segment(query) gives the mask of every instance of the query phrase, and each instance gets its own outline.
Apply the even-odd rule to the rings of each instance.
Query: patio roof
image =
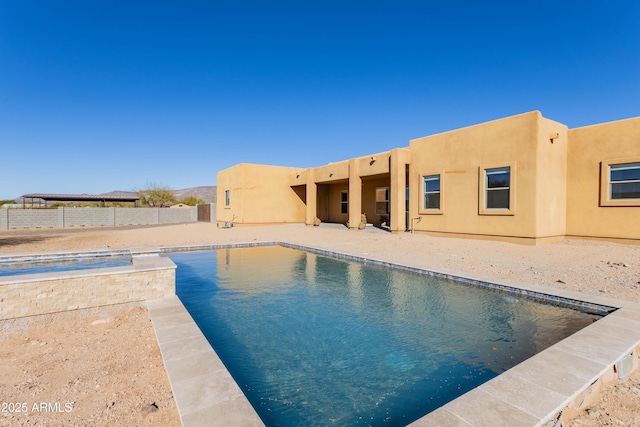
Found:
[[[53,194],[35,193],[33,194],[26,194],[21,197],[24,199],[40,199],[44,201],[81,201],[124,202],[137,202],[140,198],[136,195],[123,194],[115,195],[111,194],[107,195],[71,194]]]

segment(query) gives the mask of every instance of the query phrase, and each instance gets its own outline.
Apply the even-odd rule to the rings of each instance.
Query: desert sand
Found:
[[[262,241],[285,241],[462,275],[507,280],[514,283],[535,284],[553,289],[562,289],[636,302],[640,302],[640,245],[629,245],[593,240],[567,239],[554,243],[531,246],[482,240],[432,237],[420,234],[391,234],[375,229],[350,231],[340,225],[324,224],[317,228],[297,224],[221,229],[208,222],[165,226],[94,229],[11,230],[0,232],[0,253],[10,253],[152,246],[168,247],[172,246]],[[133,305],[114,308],[110,312],[93,310],[39,316],[29,319],[0,322],[0,357],[4,362],[0,371],[0,393],[4,405],[13,402],[13,411],[2,412],[0,424],[21,425],[181,425],[150,321],[145,308]],[[570,424],[575,426],[640,425],[640,376],[637,372],[625,382],[611,383],[603,392],[600,399]],[[16,404],[26,403],[28,411],[21,413],[15,411]],[[43,411],[34,410],[33,404],[52,403]],[[65,403],[73,407],[66,412]]]

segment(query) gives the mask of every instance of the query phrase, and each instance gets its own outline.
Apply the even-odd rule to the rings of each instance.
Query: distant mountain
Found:
[[[178,190],[174,190],[177,199],[181,200],[188,196],[193,196],[202,199],[207,203],[215,202],[216,198],[217,190],[217,186],[202,186],[198,187],[195,187]]]
[[[217,193],[217,186],[200,186],[198,187],[194,187],[177,190],[173,190],[177,200],[181,200],[188,196],[194,196],[203,200],[207,203],[211,203],[215,202]],[[99,196],[109,196],[114,197],[131,196],[135,196],[137,193],[130,191],[115,190],[113,191],[99,194]],[[22,203],[22,197],[17,197],[15,200],[16,203]]]
[[[136,192],[127,191],[115,190],[110,192],[98,194],[98,196],[113,197],[125,197],[136,196]]]

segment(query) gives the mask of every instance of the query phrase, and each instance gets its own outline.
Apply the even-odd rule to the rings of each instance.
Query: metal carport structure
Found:
[[[138,206],[139,196],[124,192],[121,194],[91,195],[87,194],[50,194],[38,193],[22,195],[23,208],[27,208],[27,199],[31,199],[31,207],[33,208],[34,204],[34,200],[38,199],[38,207],[41,207],[41,203],[44,202],[44,207],[47,208],[47,202],[52,201],[69,202],[67,201],[78,202],[100,202],[104,208],[106,202],[126,202],[133,203],[136,208]]]

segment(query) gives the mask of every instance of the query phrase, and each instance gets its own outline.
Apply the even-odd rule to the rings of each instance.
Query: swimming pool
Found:
[[[405,425],[592,323],[597,317],[566,308],[550,306],[526,298],[402,271],[331,258],[276,246],[247,249],[229,249],[213,252],[177,253],[169,256],[177,265],[177,294],[266,424],[279,425],[335,424],[340,425]]]

